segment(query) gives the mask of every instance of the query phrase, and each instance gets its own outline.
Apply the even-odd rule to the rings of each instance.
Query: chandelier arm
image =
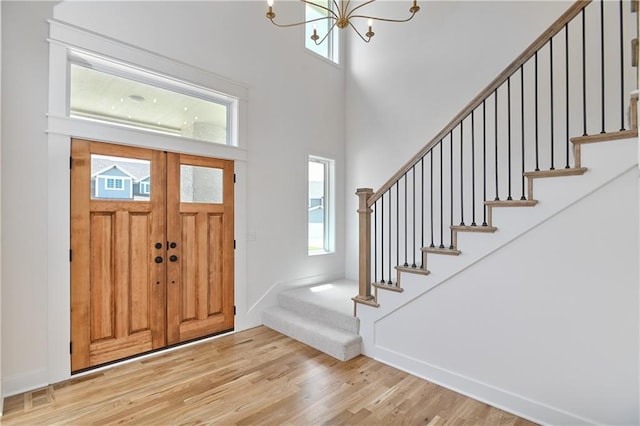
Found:
[[[303,21],[289,24],[280,24],[275,22],[273,18],[269,18],[272,23],[273,24],[278,27],[283,28],[292,27],[306,24],[318,21],[330,19],[334,19],[334,23],[335,22],[335,18],[331,16],[327,17],[322,17],[307,21]]]
[[[349,17],[350,19],[354,18],[358,18],[369,19],[376,21],[393,22],[401,23],[410,21],[415,16],[416,12],[413,12],[408,18],[404,19],[393,19],[383,18],[365,15],[354,15]]]
[[[343,16],[344,14],[344,8],[340,6],[344,6],[344,2],[342,0],[340,5],[339,6],[336,0],[332,0],[333,6],[334,4],[333,10],[335,11],[336,9],[339,13],[338,14],[339,16]]]
[[[319,42],[315,40],[314,41],[315,44],[318,45],[322,44],[334,28],[336,26],[336,22],[334,19],[334,22],[325,35]]]
[[[328,12],[336,19],[338,18],[338,15],[330,8],[325,7],[321,5],[317,4],[312,1],[308,0],[299,0],[302,2],[319,8],[324,10]],[[314,22],[312,21],[305,21],[308,22]],[[326,18],[330,18],[329,16]]]
[[[353,14],[359,9],[377,0],[369,0],[355,7],[348,13],[347,18],[348,19],[352,18],[353,17],[359,17]]]
[[[368,39],[363,36],[354,25],[350,22],[349,23],[349,24],[352,28],[365,43],[369,43],[369,42],[371,38],[370,36]]]

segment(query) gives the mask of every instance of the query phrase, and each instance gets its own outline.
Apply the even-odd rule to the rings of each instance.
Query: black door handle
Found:
[[[178,259],[179,258],[175,255],[171,255],[169,258],[170,261],[172,262],[176,262]]]
[[[160,256],[156,256],[158,257],[155,257],[154,261],[159,264],[163,262],[163,258]]]

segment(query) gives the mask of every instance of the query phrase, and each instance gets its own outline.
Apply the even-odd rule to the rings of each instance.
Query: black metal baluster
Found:
[[[378,234],[377,225],[377,199],[374,203],[373,222],[374,220],[373,227],[373,254],[373,260],[374,278],[373,282],[377,282],[377,260],[378,262],[377,253],[377,232]]]
[[[494,106],[495,112],[494,116],[495,140],[495,190],[496,188],[495,202],[500,200],[499,196],[498,177],[498,98],[497,89],[495,89],[494,94],[495,99]]]
[[[553,81],[553,38],[549,39],[550,53],[550,135],[551,155],[550,157],[551,161],[551,165],[550,170],[554,170],[554,110],[553,87],[554,86]]]
[[[381,197],[381,210],[380,208],[381,216],[381,283],[385,284],[384,265],[385,261],[384,254],[384,203],[384,198],[385,194],[384,193]]]
[[[508,169],[508,195],[507,200],[512,200],[511,181],[512,178],[511,173],[511,96],[510,81],[510,77],[508,77],[507,82],[507,123],[508,135],[507,139],[508,143],[508,159],[507,163]]]
[[[535,73],[534,77],[535,85],[534,89],[535,93],[535,147],[535,160],[536,164],[535,171],[539,171],[539,121],[538,116],[539,112],[538,103],[538,52],[536,51],[534,56],[535,68]]]
[[[483,222],[482,226],[488,226],[486,218],[487,211],[487,207],[485,203],[487,200],[487,188],[486,165],[486,103],[484,99],[483,101],[483,154]]]
[[[570,123],[569,112],[569,106],[570,102],[569,93],[569,45],[568,22],[565,26],[565,84],[566,82],[565,90],[566,102],[565,106],[566,122],[566,131],[565,152],[566,160],[565,169],[570,168],[569,161],[569,151],[570,137],[569,133],[570,131],[569,127]]]
[[[434,218],[433,207],[434,203],[433,192],[433,147],[430,152],[430,201],[431,199],[430,208],[430,229],[431,239],[430,246],[431,248],[435,247],[434,240]]]
[[[587,123],[586,90],[586,36],[585,9],[582,9],[581,13],[582,29],[582,76],[583,114],[583,136],[587,136]]]
[[[463,168],[464,170],[463,163],[463,120],[460,123],[460,184],[461,190],[460,197],[461,219],[460,226],[465,226],[464,219],[464,197],[463,174]]]
[[[521,187],[522,193],[521,200],[526,200],[525,191],[525,179],[524,175],[525,171],[525,123],[524,82],[524,74],[523,65],[520,66],[521,88],[521,148]]]
[[[451,130],[450,135],[450,221],[449,223],[451,228],[453,224],[454,191],[453,178],[454,171],[453,170],[453,130]],[[450,243],[449,249],[454,249],[453,242],[453,230],[450,228]]]
[[[602,104],[601,113],[601,132],[602,134],[606,133],[605,128],[605,58],[604,35],[604,2],[605,1],[601,0],[600,5],[600,18],[601,52],[601,106]]]
[[[621,124],[620,131],[625,131],[624,116],[624,102],[625,98],[624,87],[624,56],[623,23],[623,1],[621,0],[619,2],[619,19],[620,51],[620,106]]]
[[[395,184],[396,188],[396,265],[400,265],[399,259],[400,249],[400,234],[399,230],[400,224],[399,199],[400,189],[400,185],[399,187],[400,180],[398,179]]]
[[[389,218],[389,224],[388,229],[389,233],[388,236],[389,242],[389,246],[388,267],[389,275],[387,283],[390,285],[392,284],[392,270],[393,272],[392,265],[392,189],[393,187],[389,189],[389,210],[388,214]]]
[[[405,172],[404,177],[404,257],[405,261],[403,266],[408,267],[407,257],[408,259],[407,250],[408,244],[408,240],[407,236],[408,236],[407,230],[408,226],[407,213],[408,208],[407,207],[407,188],[408,184],[407,179],[407,175]]]
[[[471,145],[472,153],[472,221],[471,226],[477,226],[475,220],[475,129],[474,114],[475,110],[472,110],[471,115]]]
[[[425,246],[424,243],[424,157],[422,157],[421,160],[421,240],[420,249]],[[420,268],[424,267],[421,264]],[[422,260],[422,255],[421,258]]]
[[[413,244],[412,248],[413,256],[413,262],[411,266],[414,268],[416,267],[416,258],[415,256],[416,252],[415,248],[416,228],[415,211],[416,207],[415,198],[415,164],[412,168],[412,176],[413,182],[412,189],[413,211],[413,225],[412,230]]]
[[[440,204],[440,244],[439,248],[444,249],[445,247],[443,243],[443,224],[444,220],[443,215],[443,154],[444,144],[442,139],[439,143],[440,145]]]

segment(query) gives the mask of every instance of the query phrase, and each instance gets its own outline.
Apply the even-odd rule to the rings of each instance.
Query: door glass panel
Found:
[[[126,201],[149,201],[151,192],[150,161],[132,158],[119,157],[91,154],[91,199]]]
[[[223,203],[223,169],[188,165],[180,165],[181,173],[181,202],[188,203]]]

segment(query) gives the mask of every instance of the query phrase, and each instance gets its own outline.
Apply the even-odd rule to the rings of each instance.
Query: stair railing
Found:
[[[571,136],[625,132],[626,112],[631,91],[637,90],[637,79],[625,50],[634,43],[628,33],[628,14],[637,6],[637,0],[602,1],[580,0],[573,4],[540,36],[376,192],[369,188],[359,188],[356,193],[359,198],[359,294],[353,298],[354,302],[378,306],[371,286],[400,291],[399,280],[401,271],[427,275],[426,253],[458,255],[456,232],[493,232],[491,206],[530,206],[536,203],[525,183],[526,170],[544,173],[548,176],[564,170],[563,174],[579,174],[586,170],[575,164],[570,147]]]

